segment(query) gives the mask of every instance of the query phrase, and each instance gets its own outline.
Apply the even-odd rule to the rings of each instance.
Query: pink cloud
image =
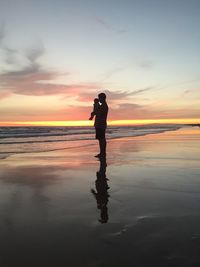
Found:
[[[11,92],[6,90],[2,90],[4,91],[0,91],[0,100],[8,97],[11,95]]]
[[[109,115],[109,119],[112,120],[133,119],[154,119],[183,118],[199,118],[199,112],[197,109],[193,108],[186,109],[182,108],[176,109],[175,108],[163,109],[150,106],[143,106],[136,104],[129,103],[125,103],[125,104],[118,105],[118,107],[116,108],[110,107]]]
[[[52,71],[48,71],[40,70],[36,64],[26,68],[22,70],[9,72],[0,75],[0,81],[1,79],[0,85],[9,89],[11,93],[22,95],[31,95],[35,96],[50,95],[60,95],[58,94],[69,96],[74,96],[85,91],[89,90],[93,90],[97,89],[98,85],[94,83],[68,84],[55,84],[55,80],[60,74]]]
[[[13,119],[19,121],[57,121],[80,120],[88,120],[93,107],[91,101],[91,105],[85,106],[69,106],[65,108],[58,108],[53,110],[45,109],[41,107],[38,107],[37,110],[33,109],[19,110],[13,107],[3,111],[4,116],[1,119],[1,121],[13,121]],[[194,109],[183,109],[185,108],[177,109],[171,109],[165,110],[157,109],[156,111],[155,107],[147,106],[142,106],[137,104],[127,103],[122,104],[115,108],[108,102],[109,108],[108,120],[123,120],[132,119],[159,119],[195,118],[199,118],[199,111]]]
[[[14,70],[0,73],[0,86],[2,91],[9,90],[10,94],[27,95],[39,96],[52,95],[66,95],[66,97],[79,95],[79,92],[84,92],[90,90],[96,90],[99,85],[92,83],[80,83],[73,84],[69,83],[63,84],[56,82],[56,79],[63,75],[62,73],[42,68],[42,67],[38,62],[39,58],[45,54],[45,50],[42,44],[38,46],[28,50],[25,55],[28,63],[24,68],[20,67]],[[5,56],[10,48],[4,45],[5,46],[0,47]],[[4,31],[0,30],[1,44],[4,40]],[[13,66],[20,65],[13,56],[11,62],[15,63]],[[1,93],[0,91],[0,95],[3,97],[9,96],[9,94]],[[65,75],[71,75],[68,71]],[[16,49],[14,53],[18,53]]]

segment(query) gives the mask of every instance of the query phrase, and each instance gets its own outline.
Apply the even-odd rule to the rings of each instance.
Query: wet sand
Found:
[[[14,155],[0,161],[0,266],[10,267],[17,266],[23,267],[64,266],[77,267],[82,266],[95,267],[120,266],[133,267],[185,266],[192,267],[200,266],[200,152],[200,128],[193,127],[165,133],[132,138],[123,138],[108,141],[107,160],[98,160],[93,156],[98,152],[97,141],[90,145],[85,140],[79,143],[83,147],[49,152]]]

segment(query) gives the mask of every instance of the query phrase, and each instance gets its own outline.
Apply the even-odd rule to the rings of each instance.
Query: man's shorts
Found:
[[[96,132],[96,139],[105,139],[105,133],[106,129],[104,128],[95,128]]]

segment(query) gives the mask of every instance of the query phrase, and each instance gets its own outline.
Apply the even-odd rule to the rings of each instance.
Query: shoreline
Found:
[[[7,158],[12,156],[21,154],[38,153],[43,153],[57,151],[61,150],[60,151],[64,150],[73,149],[90,146],[91,145],[96,145],[96,140],[94,135],[94,139],[90,139],[70,140],[59,140],[51,141],[53,140],[47,141],[35,141],[37,142],[32,141],[26,142],[27,141],[22,142],[12,143],[2,143],[4,146],[12,144],[22,145],[24,144],[47,143],[60,143],[64,142],[66,146],[66,142],[68,143],[68,147],[60,148],[54,148],[46,150],[34,151],[10,151],[0,152],[0,160],[3,160]],[[179,131],[181,129],[188,128],[186,127],[174,127],[176,128],[168,129],[164,129],[159,132],[157,132],[139,133],[138,135],[132,136],[134,135],[129,135],[113,137],[107,138],[107,141],[122,139],[143,137],[151,135],[158,135],[167,132]],[[73,146],[74,143],[79,143],[77,146]],[[86,143],[87,144],[81,144],[80,143]]]

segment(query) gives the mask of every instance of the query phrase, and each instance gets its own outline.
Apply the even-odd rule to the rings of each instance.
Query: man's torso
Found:
[[[107,122],[108,106],[106,102],[104,103],[103,104],[99,106],[97,113],[96,112],[95,122],[94,126],[97,128],[104,128],[104,130],[107,126]]]

